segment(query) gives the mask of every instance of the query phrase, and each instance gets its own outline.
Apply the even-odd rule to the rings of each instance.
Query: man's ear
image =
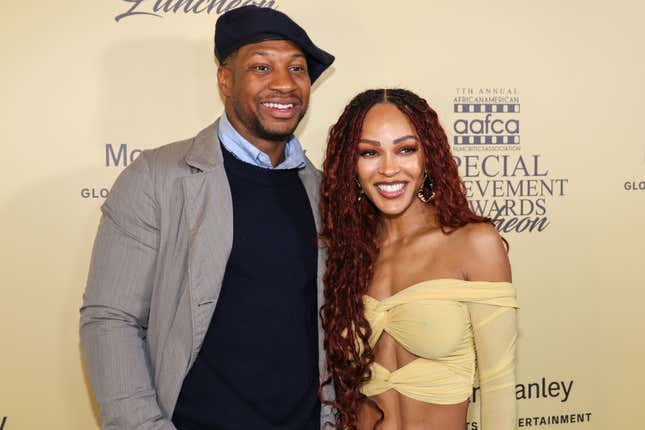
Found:
[[[225,97],[230,97],[231,93],[232,83],[233,77],[233,73],[229,65],[220,65],[217,72],[218,84],[221,94]]]

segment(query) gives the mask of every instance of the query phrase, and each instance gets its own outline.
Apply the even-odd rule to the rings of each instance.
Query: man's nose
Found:
[[[296,84],[294,79],[292,75],[288,69],[276,68],[272,74],[272,78],[270,82],[270,89],[277,91],[286,93],[291,92],[296,89]]]

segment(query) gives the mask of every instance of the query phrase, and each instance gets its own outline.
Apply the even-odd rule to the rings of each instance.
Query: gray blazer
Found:
[[[80,313],[80,339],[91,383],[100,409],[103,429],[171,430],[175,428],[170,421],[184,378],[197,357],[217,302],[225,269],[232,245],[233,224],[231,195],[218,140],[216,122],[199,133],[196,137],[144,152],[120,174],[102,208],[102,216],[95,241],[87,284]],[[320,217],[318,211],[320,174],[308,159],[300,174],[314,213],[316,228],[320,230]],[[323,304],[322,283],[326,251],[320,246],[318,262],[318,305]],[[322,330],[319,320],[319,368],[321,380],[327,377]],[[321,412],[321,423],[332,420],[331,408],[324,406]],[[331,387],[325,394],[325,399],[334,396]]]

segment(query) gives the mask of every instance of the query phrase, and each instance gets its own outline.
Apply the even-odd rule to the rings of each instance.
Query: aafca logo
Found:
[[[473,211],[480,215],[491,218],[501,233],[541,233],[551,226],[550,207],[553,201],[568,195],[568,179],[552,173],[542,155],[534,151],[524,152],[520,146],[520,98],[517,88],[458,88],[453,103],[452,139],[454,156],[465,185],[466,196]]]
[[[520,138],[520,100],[517,88],[458,88],[453,101],[453,112],[455,116],[452,129],[453,135],[453,148],[456,152],[460,151],[499,150],[519,150]]]

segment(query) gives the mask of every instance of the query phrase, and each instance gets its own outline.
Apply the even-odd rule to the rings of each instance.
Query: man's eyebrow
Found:
[[[359,143],[365,143],[377,146],[381,146],[380,142],[378,141],[364,138],[360,138],[362,139],[359,139]]]
[[[411,139],[418,141],[419,140],[416,136],[412,135],[407,135],[394,139],[393,143],[396,144],[406,140]]]

